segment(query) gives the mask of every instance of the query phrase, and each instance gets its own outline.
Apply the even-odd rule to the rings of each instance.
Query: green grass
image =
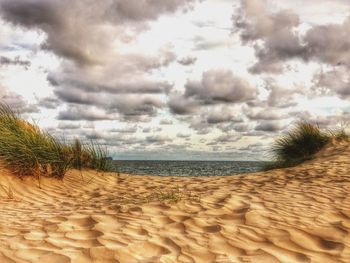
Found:
[[[350,139],[349,137],[343,129],[336,131],[323,131],[316,125],[305,122],[300,122],[287,133],[276,139],[272,146],[271,151],[274,157],[274,162],[270,163],[264,167],[264,170],[268,170],[276,168],[281,168],[294,166],[311,159],[319,151],[333,138],[340,140]]]
[[[22,119],[19,114],[12,110],[6,105],[0,103],[0,162],[14,174],[18,176],[34,176],[38,178],[42,176],[47,176],[62,179],[69,168],[74,168],[78,169],[89,168],[105,171],[109,169],[109,163],[107,159],[108,154],[108,150],[97,144],[91,143],[87,145],[82,145],[80,140],[76,140],[71,144],[67,144],[60,141],[48,133],[43,131],[36,125],[30,123]]]
[[[86,168],[92,169],[100,171],[107,171],[111,170],[111,164],[108,158],[108,148],[92,142],[86,144],[82,143],[79,139],[75,139],[73,143],[67,147],[67,154],[71,160],[71,164],[73,168],[80,170]]]

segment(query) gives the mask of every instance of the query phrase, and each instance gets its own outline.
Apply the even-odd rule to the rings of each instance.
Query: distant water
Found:
[[[232,161],[131,161],[113,161],[116,172],[141,175],[177,176],[219,176],[237,174],[255,172],[260,170],[265,163],[264,162]]]

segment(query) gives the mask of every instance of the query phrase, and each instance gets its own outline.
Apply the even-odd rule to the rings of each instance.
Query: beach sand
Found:
[[[93,171],[78,172],[70,171],[63,181],[42,177],[40,189],[37,180],[30,178],[19,179],[2,170],[0,177],[0,183],[6,189],[0,188],[0,262],[42,262],[46,263],[85,262],[241,262],[350,262],[350,144],[344,142],[331,145],[318,154],[317,158],[297,167],[237,176],[188,178],[99,174]],[[10,186],[14,195],[5,191]]]

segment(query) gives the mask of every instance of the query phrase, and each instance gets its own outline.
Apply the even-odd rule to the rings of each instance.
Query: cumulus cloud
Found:
[[[310,29],[306,34],[304,40],[306,44],[307,48],[307,52],[308,57],[312,58],[319,61],[332,65],[345,65],[350,68],[350,41],[348,37],[350,33],[350,16],[341,24],[335,24],[315,26]]]
[[[199,105],[196,101],[190,98],[187,98],[180,94],[175,93],[170,95],[169,98],[168,102],[168,106],[171,112],[175,114],[184,115],[194,113],[197,109]]]
[[[267,4],[265,0],[242,0],[241,8],[237,12],[237,14],[233,16],[234,30],[239,32],[243,43],[252,43],[254,46],[256,55],[258,62],[251,68],[251,72],[256,73],[268,72],[277,73],[283,71],[283,64],[280,62],[287,59],[303,57],[306,51],[304,46],[300,44],[299,37],[295,30],[299,25],[300,21],[298,15],[288,10],[281,10],[275,13],[271,13],[267,8]],[[263,40],[262,44],[257,43],[257,40]]]
[[[254,87],[247,81],[234,75],[230,70],[211,70],[203,73],[201,81],[194,81],[190,80],[186,83],[184,94],[172,94],[169,99],[168,104],[171,111],[176,114],[187,114],[195,112],[200,105],[212,105],[226,103],[239,103],[246,102],[253,99],[258,93],[257,89]]]
[[[315,75],[313,80],[314,84],[313,89],[322,95],[338,95],[341,99],[346,99],[350,97],[350,76],[347,68],[342,68],[335,69],[328,71],[324,72],[322,71]]]
[[[207,123],[210,124],[214,124],[230,122],[240,122],[243,120],[234,114],[233,110],[227,107],[220,107],[222,108],[212,110],[206,114],[205,113]]]
[[[96,106],[107,114],[119,113],[127,119],[146,115],[150,116],[155,114],[157,109],[162,106],[159,99],[151,96],[146,97],[141,94],[168,94],[173,84],[159,78],[152,77],[152,73],[178,60],[170,45],[160,47],[158,53],[148,55],[135,52],[119,52],[117,43],[125,43],[133,41],[137,34],[146,27],[150,21],[158,19],[162,15],[188,9],[197,0],[139,1],[104,0],[100,1],[82,0],[70,1],[66,0],[60,1],[32,0],[28,1],[12,0],[2,0],[0,4],[0,15],[6,21],[29,30],[38,30],[46,35],[40,48],[51,51],[61,58],[61,66],[48,74],[48,81],[54,88],[55,95],[61,102]],[[46,100],[39,102],[43,107],[52,108],[56,106],[54,102]],[[70,118],[71,112],[60,112],[60,118]],[[111,120],[112,116],[93,116],[92,119],[106,118]],[[4,63],[19,63],[23,61],[18,60],[13,62],[3,59]],[[92,116],[85,116],[88,120]],[[79,118],[84,118],[81,113]]]
[[[181,9],[189,7],[194,1],[177,0],[163,1],[159,0],[153,1],[141,1],[135,0],[129,1],[117,0],[113,1],[107,0],[98,1],[84,0],[71,1],[67,0],[57,1],[35,0],[26,1],[18,0],[3,0],[0,4],[1,15],[6,20],[16,25],[19,25],[31,29],[39,29],[47,34],[47,40],[43,43],[43,47],[54,52],[58,55],[75,61],[81,64],[87,64],[102,63],[101,57],[108,58],[108,52],[112,47],[114,41],[112,37],[117,35],[121,39],[127,39],[126,27],[133,28],[138,28],[145,25],[137,25],[140,23],[156,19],[161,15],[167,13],[171,13]]]
[[[301,22],[299,16],[291,10],[279,10],[273,13],[268,9],[266,0],[241,0],[241,6],[233,17],[234,31],[239,32],[241,39],[244,44],[251,44],[254,48],[257,61],[249,70],[253,73],[280,73],[287,67],[286,62],[291,59],[298,59],[307,62],[311,60],[333,65],[343,65],[350,66],[350,42],[348,38],[350,31],[350,16],[341,24],[315,25],[308,29],[305,33],[301,33],[299,29]]]
[[[211,70],[203,73],[201,81],[188,81],[185,87],[185,92],[184,96],[187,98],[193,98],[203,104],[232,103],[239,102],[245,102],[254,98],[257,94],[257,89],[244,79],[235,76],[231,71],[227,70]]]

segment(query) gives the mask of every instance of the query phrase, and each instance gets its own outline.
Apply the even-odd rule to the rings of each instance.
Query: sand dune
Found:
[[[350,149],[348,143],[337,143],[328,147],[320,153],[316,159],[298,167],[238,176],[190,178],[139,176],[108,174],[101,175],[89,170],[81,174],[76,171],[69,172],[63,181],[46,178],[41,179],[41,189],[35,179],[27,178],[21,180],[2,171],[0,177],[0,183],[6,189],[0,188],[0,262],[39,262],[58,263],[73,262],[77,263],[90,262],[224,262],[350,262]],[[9,185],[13,193],[13,199],[5,191]]]

